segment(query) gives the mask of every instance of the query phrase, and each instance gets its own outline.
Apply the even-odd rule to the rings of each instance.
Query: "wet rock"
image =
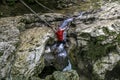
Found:
[[[55,72],[51,75],[46,77],[45,80],[79,80],[79,77],[76,71],[75,70],[71,70],[71,71],[62,72],[58,71]]]

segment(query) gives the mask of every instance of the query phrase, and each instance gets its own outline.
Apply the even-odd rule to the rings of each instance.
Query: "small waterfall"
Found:
[[[70,60],[68,60],[68,66],[67,66],[62,70],[64,71],[68,71],[72,69],[72,66]]]

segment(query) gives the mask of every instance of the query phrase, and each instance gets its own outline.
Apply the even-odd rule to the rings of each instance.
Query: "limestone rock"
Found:
[[[102,6],[100,11],[93,12],[85,13],[83,15],[80,20],[76,20],[76,23],[78,23],[76,30],[78,42],[79,47],[78,48],[79,50],[77,54],[75,55],[77,56],[75,60],[74,57],[71,57],[73,61],[74,62],[78,62],[78,64],[76,64],[78,67],[78,72],[80,72],[85,73],[85,74],[93,79],[94,79],[95,75],[94,77],[91,75],[89,74],[91,73],[95,74],[97,79],[99,78],[104,80],[105,79],[109,80],[106,77],[107,71],[111,72],[120,60],[119,61],[120,56],[119,58],[120,51],[119,53],[120,48],[119,45],[120,47],[119,41],[120,43],[119,35],[120,37],[120,27],[119,12],[120,10],[119,5],[120,3],[116,2],[114,3],[108,3]],[[115,78],[114,76],[114,79],[118,79],[120,78]],[[92,71],[93,69],[93,73]],[[119,76],[119,73],[118,74]]]
[[[52,31],[45,27],[41,27],[39,28],[35,28],[29,29],[22,33],[20,37],[21,41],[21,43],[17,52],[16,51],[17,58],[14,65],[14,69],[13,69],[12,73],[15,75],[19,73],[19,74],[23,74],[26,78],[30,78],[28,77],[32,76],[36,74],[39,74],[41,72],[45,65],[44,64],[44,60],[42,56],[44,52],[44,50],[46,43],[49,38],[48,36],[53,35],[53,34],[49,32]]]
[[[20,17],[17,17],[17,19],[13,17],[8,17],[10,18],[5,19],[7,18],[1,18],[0,21],[0,79],[5,78],[10,78],[11,74],[11,69],[14,63],[15,57],[15,52],[17,47],[19,43],[19,35],[20,33],[16,26],[17,26],[17,24],[19,21]]]
[[[120,10],[119,6],[120,8],[119,2],[115,2],[113,3],[107,3],[103,5],[105,6],[101,6],[101,10],[103,10],[99,13],[98,14],[98,18],[101,19],[110,19],[108,20],[113,19],[119,19],[120,17],[119,13],[120,15]]]
[[[94,72],[98,74],[99,75],[101,79],[105,79],[105,73],[107,73],[107,71],[112,71],[112,70],[117,64],[120,60],[120,55],[118,54],[112,53],[111,52],[108,56],[104,57],[100,60],[96,61],[97,62],[93,65],[94,67]]]
[[[79,80],[79,77],[76,71],[75,70],[71,70],[71,71],[62,72],[58,71],[55,72],[51,75],[46,77],[45,80]]]
[[[107,79],[106,76],[108,72],[113,72],[115,67],[120,61],[120,55],[119,57],[120,51],[120,22],[119,17],[120,11],[120,7],[119,3],[115,2],[116,3],[108,3],[102,6],[100,10],[95,11],[91,11],[85,12],[81,18],[75,21],[76,27],[74,27],[74,30],[70,31],[69,32],[70,47],[68,48],[69,56],[71,62],[74,69],[76,69],[80,76],[80,80],[96,80],[95,76],[100,79]],[[44,53],[48,53],[51,51],[45,51],[46,43],[51,39],[47,36],[52,36],[53,38],[53,32],[47,27],[42,23],[40,23],[38,18],[34,17],[36,16],[32,14],[27,14],[22,17],[18,16],[17,17],[1,18],[0,21],[0,79],[8,79],[12,78],[15,80],[17,80],[17,78],[24,80],[24,79],[29,80],[29,79],[34,80],[39,80],[38,74],[40,74],[43,69],[45,65],[43,55]],[[53,74],[46,77],[45,80],[79,80],[79,77],[75,70],[71,70],[73,71],[68,71],[64,72],[56,71]],[[45,13],[47,14],[40,15],[41,19],[45,19],[49,22],[54,25],[54,27],[60,22],[57,22],[63,19],[63,15],[62,14],[52,13]],[[54,60],[52,55],[51,54],[48,60]],[[75,35],[72,34],[74,33]]]

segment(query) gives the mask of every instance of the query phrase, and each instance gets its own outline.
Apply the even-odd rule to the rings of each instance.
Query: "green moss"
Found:
[[[55,40],[53,37],[50,37],[46,42],[46,47],[48,44],[48,46],[52,44],[54,44]]]
[[[16,0],[7,0],[7,2],[9,6],[13,6],[14,5]]]
[[[120,34],[118,34],[117,37],[117,39],[116,39],[119,44],[120,44]]]
[[[106,54],[107,53],[112,52],[116,52],[116,45],[112,44],[109,44],[105,45]]]
[[[77,47],[75,43],[71,43],[70,47],[71,46],[67,51],[69,51],[66,53],[69,53],[69,58],[72,65],[72,68],[75,69],[77,68],[78,60],[79,53],[78,55],[79,51],[79,47]],[[71,40],[71,42],[72,42],[72,41]]]
[[[110,36],[114,36],[117,35],[116,32],[110,32],[109,34]]]
[[[86,54],[85,57],[91,60],[95,61],[102,57],[107,55],[108,54],[110,53],[108,52],[116,52],[116,47],[113,43],[109,44],[102,45],[101,42],[101,41],[96,40],[99,38],[95,38],[91,37],[93,38],[88,42],[88,50],[83,54]],[[100,39],[103,40],[104,40],[104,38]]]
[[[20,24],[16,27],[18,28],[20,32],[23,31],[25,31],[25,24],[23,23],[18,23]]]
[[[55,80],[53,76],[54,75],[49,75],[44,79],[47,80]]]
[[[76,53],[76,48],[77,47],[73,46],[69,53],[70,58],[70,62],[75,66],[73,66],[75,69],[76,66],[76,62],[77,64],[76,59],[77,59],[76,55],[77,51]]]
[[[3,52],[0,52],[0,58],[3,54]]]
[[[109,31],[107,27],[104,27],[102,28],[104,33],[107,34],[109,34]]]
[[[82,37],[85,38],[90,38],[90,34],[88,33],[83,33],[79,35]]]
[[[106,54],[105,48],[106,47],[98,43],[95,43],[91,41],[92,42],[89,42],[88,46],[87,57],[91,59],[92,60],[96,60]]]
[[[116,34],[116,32],[112,31],[111,31],[106,27],[104,27],[102,28],[104,33],[110,36],[112,36]]]
[[[98,41],[102,41],[106,39],[107,37],[103,35],[99,36],[97,38]]]
[[[80,34],[81,37],[86,38],[90,38],[89,42],[88,40],[88,44],[86,48],[86,49],[81,51],[81,54],[85,54],[83,56],[83,58],[87,58],[91,60],[96,60],[104,56],[105,56],[111,52],[117,53],[115,52],[117,52],[115,42],[120,43],[120,34],[118,34],[115,32],[111,31],[106,27],[101,28],[103,29],[103,32],[107,35],[101,35],[97,37],[91,37],[90,34],[86,33],[84,33]],[[108,43],[103,45],[102,43],[101,45],[102,41],[104,41],[109,38],[111,37],[109,36],[116,36],[117,35],[117,38],[111,38],[113,39],[112,42],[113,43]]]
[[[96,65],[98,69],[102,69],[104,67],[100,65],[102,63],[100,62],[99,61]]]
[[[83,55],[81,57],[85,59],[85,58],[89,59],[93,61],[97,60],[104,56],[106,56],[109,52],[114,51],[115,52],[116,51],[116,47],[113,43],[109,44],[110,43],[103,45],[102,46],[101,42],[106,40],[107,38],[108,37],[103,35],[96,37],[90,37],[90,34],[86,33],[83,33],[79,35],[84,38],[90,38],[89,42],[88,40],[88,44],[86,48],[87,49],[80,50],[82,51],[78,54],[76,55]],[[75,51],[75,49],[71,50],[70,53],[71,55],[70,56],[73,56],[71,57],[73,61],[70,62],[74,63],[76,60],[75,58],[74,60],[74,55],[72,55],[74,53]],[[106,31],[108,30],[106,29],[105,28],[106,32],[108,32],[110,31]]]

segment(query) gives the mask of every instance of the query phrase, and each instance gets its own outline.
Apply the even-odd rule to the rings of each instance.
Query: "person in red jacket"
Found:
[[[57,39],[57,43],[58,45],[62,43],[65,44],[66,42],[67,29],[69,28],[68,24],[74,20],[74,18],[71,18],[64,20],[62,24],[63,25],[58,26],[57,30],[56,30],[52,28],[55,34]]]
[[[67,29],[69,29],[69,23],[75,20],[76,19],[82,18],[80,17],[84,14],[82,13],[84,12],[80,13],[80,15],[76,17],[69,18],[63,21],[63,23],[59,26],[58,26],[57,30],[52,27],[51,27],[55,34],[57,39],[57,45],[59,46],[61,43],[66,44],[66,39],[67,33]]]

